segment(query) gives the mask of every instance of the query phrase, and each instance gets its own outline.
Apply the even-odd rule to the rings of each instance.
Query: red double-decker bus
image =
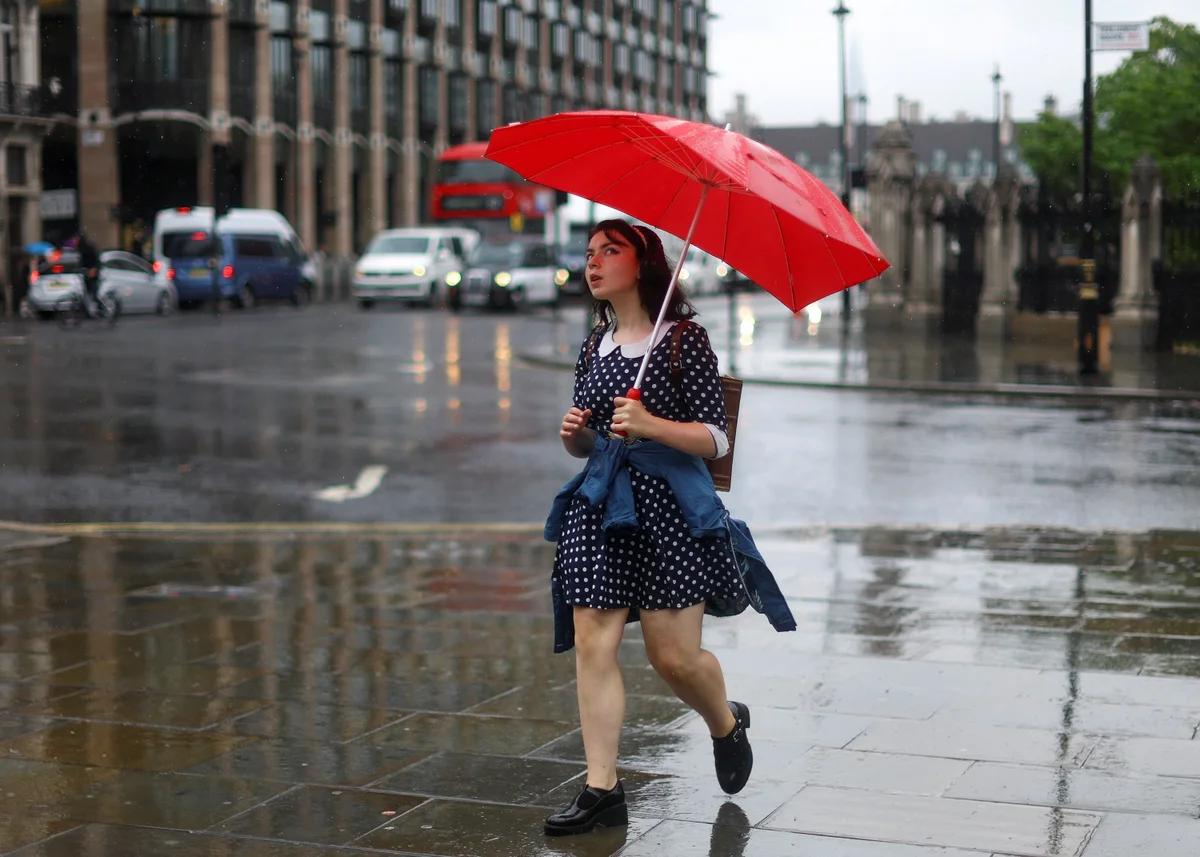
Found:
[[[448,148],[438,158],[435,178],[431,191],[431,215],[434,222],[468,226],[485,236],[516,233],[543,234],[546,216],[557,204],[558,196],[554,190],[527,181],[505,166],[483,158],[487,143],[464,144]]]

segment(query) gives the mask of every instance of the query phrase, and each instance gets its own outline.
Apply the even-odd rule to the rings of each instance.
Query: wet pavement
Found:
[[[0,852],[24,855],[231,855],[283,857],[376,853],[489,857],[679,853],[715,857],[943,857],[1045,855],[1192,857],[1200,846],[1200,532],[1107,533],[1018,527],[939,529],[884,527],[765,529],[758,539],[799,621],[796,633],[777,634],[756,614],[708,622],[704,642],[723,660],[731,695],[753,706],[756,769],[746,791],[730,799],[716,787],[706,729],[647,666],[636,625],[621,650],[629,702],[620,760],[633,814],[629,828],[564,840],[544,839],[539,821],[579,789],[583,770],[570,655],[553,656],[546,581],[553,551],[534,528],[461,527],[457,532],[392,532],[364,525],[336,532],[304,527],[263,531],[5,528],[0,539]]]
[[[517,315],[387,309],[366,313],[342,304],[304,308],[264,307],[251,313],[123,319],[116,329],[64,331],[51,324],[3,324],[0,339],[0,519],[47,523],[100,521],[529,523],[543,519],[549,498],[577,469],[556,438],[558,422],[570,398],[571,374],[521,359],[533,351],[571,364],[583,331],[580,309]],[[866,336],[856,327],[845,344],[833,314],[813,332],[766,295],[738,295],[731,329],[724,297],[697,302],[726,366],[748,376],[792,373],[835,388],[746,385],[730,507],[756,526],[899,524],[938,527],[1040,524],[1085,529],[1200,528],[1200,396],[1081,398],[1038,383],[1039,395],[923,391],[940,377],[977,382],[1061,379],[1061,362],[1029,362],[946,341]],[[1200,357],[1178,357],[1174,367],[1200,378]],[[838,387],[838,375],[868,381],[872,388]],[[1151,377],[1164,386],[1173,376],[1165,370]],[[1108,381],[1128,386],[1139,379],[1122,376]]]

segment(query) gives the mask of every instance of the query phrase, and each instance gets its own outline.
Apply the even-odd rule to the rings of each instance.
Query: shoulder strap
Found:
[[[696,325],[690,320],[684,320],[676,323],[671,333],[671,344],[669,358],[669,364],[672,381],[677,390],[681,387],[682,373],[681,339],[685,329]]]

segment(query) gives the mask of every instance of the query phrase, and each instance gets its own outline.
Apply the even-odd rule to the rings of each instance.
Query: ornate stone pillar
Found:
[[[909,131],[898,121],[892,120],[882,129],[869,155],[867,168],[870,218],[874,239],[892,267],[867,285],[869,299],[868,318],[874,322],[890,321],[898,323],[901,319],[909,272],[909,257],[910,242],[908,223],[916,169],[916,160]]]
[[[1153,264],[1162,256],[1162,210],[1163,194],[1161,174],[1154,160],[1146,153],[1135,164],[1122,201],[1121,252],[1121,270],[1112,328],[1115,347],[1147,348],[1154,346],[1158,317],[1158,306],[1153,283]]]
[[[274,209],[278,207],[276,188],[275,141],[271,77],[271,53],[269,17],[270,0],[255,0],[255,34],[254,127],[252,159],[253,163],[253,200],[256,207]]]
[[[984,192],[985,206],[983,272],[983,286],[981,294],[977,329],[980,337],[1005,338],[1011,336],[1012,320],[1018,304],[1015,277],[1018,224],[1017,217],[1020,201],[1020,185],[1018,176],[1010,164],[1002,164],[992,187]]]
[[[384,100],[384,62],[382,46],[382,36],[384,16],[384,0],[370,0],[369,15],[369,118],[370,127],[367,180],[368,186],[366,197],[368,206],[365,230],[368,238],[387,226],[388,158],[386,123],[386,106]]]
[[[310,39],[309,22],[310,0],[297,0],[293,46],[293,58],[296,80],[296,144],[295,185],[296,189],[297,229],[305,248],[311,252],[319,248],[316,218],[316,179],[314,141],[312,80],[310,58]]]

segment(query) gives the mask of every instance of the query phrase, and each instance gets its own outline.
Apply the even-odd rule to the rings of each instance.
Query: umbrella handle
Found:
[[[641,390],[636,387],[632,387],[626,392],[625,397],[630,399],[637,400],[641,400]],[[626,433],[621,431],[614,431],[613,433],[621,437],[627,437]]]

